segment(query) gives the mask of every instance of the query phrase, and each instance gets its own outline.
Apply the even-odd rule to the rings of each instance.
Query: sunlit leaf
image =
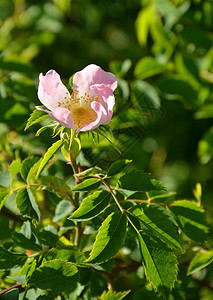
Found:
[[[45,113],[41,110],[39,110],[35,109],[31,114],[28,120],[24,130],[26,130],[31,126],[38,123],[43,120],[47,118],[49,118],[51,117],[47,114],[43,114]]]
[[[178,271],[176,258],[173,252],[162,242],[157,238],[153,236],[147,234],[143,231],[144,232],[138,232],[138,236],[140,244],[143,265],[144,267],[146,276],[153,286],[155,288],[165,293],[174,287],[174,284],[177,279],[177,271]]]
[[[207,266],[213,262],[213,250],[208,251],[198,252],[195,257],[194,257],[190,263],[189,267],[188,268],[188,275],[192,274],[202,269]]]
[[[111,198],[111,194],[106,191],[97,191],[90,195],[83,199],[83,200],[80,207],[71,215],[70,219],[81,221],[83,221],[88,220],[93,218],[102,212],[108,205]]]
[[[116,254],[123,244],[126,233],[127,218],[126,218],[125,214],[124,214],[120,212],[116,212],[109,215],[102,224],[100,228],[94,244],[92,252],[91,251],[90,256],[87,261],[87,262],[92,263],[100,263],[105,261],[111,258]]]
[[[84,181],[76,186],[73,190],[74,191],[86,191],[93,190],[99,187],[101,183],[101,180],[97,178],[91,178],[84,180]]]
[[[182,249],[179,241],[178,229],[175,225],[175,222],[171,214],[163,207],[157,204],[150,204],[149,206],[141,204],[134,206],[129,210],[142,221],[146,227],[150,229],[155,235],[171,247],[178,248]]]
[[[37,174],[36,176],[38,177],[40,173],[41,173],[48,163],[53,157],[56,153],[62,146],[64,144],[65,140],[59,140],[53,144],[52,145],[47,151],[44,156],[40,164],[38,169]]]

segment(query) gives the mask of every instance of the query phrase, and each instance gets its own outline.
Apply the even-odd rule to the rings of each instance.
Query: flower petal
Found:
[[[42,104],[44,104],[49,110],[54,111],[58,106],[58,102],[64,100],[62,99],[66,96],[70,96],[70,95],[67,89],[61,81],[59,74],[55,71],[53,70],[48,71],[44,77],[42,73],[39,76],[39,80],[38,97]]]
[[[87,125],[86,125],[77,131],[88,131],[92,130],[96,128],[102,124],[108,124],[110,122],[109,117],[104,107],[100,103],[93,101],[91,104],[92,109],[97,113],[97,117],[95,121]]]
[[[113,114],[113,109],[115,102],[115,98],[112,89],[111,89],[108,87],[106,87],[102,84],[94,84],[96,85],[92,85],[91,88],[97,95],[103,98],[104,102],[104,104],[101,100],[101,103],[105,108],[107,111],[109,115],[109,123],[111,119]]]
[[[92,86],[98,84],[102,85],[102,88],[108,88],[112,90],[113,91],[116,89],[117,85],[117,80],[114,74],[110,73],[111,72],[106,72],[103,70],[98,66],[94,64],[90,64],[81,71],[78,72],[74,75],[73,80],[73,89],[76,90],[74,89],[85,91],[87,92],[90,88]]]
[[[41,110],[42,110],[48,114],[55,120],[60,124],[68,128],[74,129],[72,116],[71,115],[70,111],[65,108],[61,107],[57,107],[53,112],[51,111],[46,110],[39,106],[36,106],[36,109]]]

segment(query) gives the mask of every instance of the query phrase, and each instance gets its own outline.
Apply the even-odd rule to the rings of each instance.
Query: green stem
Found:
[[[82,234],[82,227],[80,222],[78,222],[76,227],[75,236],[74,244],[78,247],[80,243],[80,239]],[[77,163],[76,162],[76,158],[73,154],[71,150],[69,150],[70,158],[70,163],[74,174],[78,174],[79,173],[78,169],[79,167]],[[74,197],[74,198],[75,209],[78,209],[80,205],[79,198],[79,192],[75,192]],[[71,149],[71,145],[72,141],[75,136],[75,131],[71,129],[70,145],[69,149]],[[75,184],[76,186],[79,182],[78,183],[78,178],[75,178]]]
[[[98,178],[100,178],[102,182],[107,188],[109,192],[110,192],[118,207],[121,211],[122,212],[124,212],[124,210],[121,206],[113,191],[109,185],[108,185],[104,179],[98,176]]]

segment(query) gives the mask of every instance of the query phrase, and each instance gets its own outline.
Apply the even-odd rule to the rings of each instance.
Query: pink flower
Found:
[[[113,93],[117,86],[117,81],[115,76],[111,73],[103,71],[99,66],[92,64],[84,68],[83,70],[76,73],[73,78],[73,91],[71,95],[61,81],[58,73],[53,70],[48,71],[44,77],[41,72],[39,79],[38,97],[42,104],[46,106],[49,110],[46,110],[39,106],[35,107],[39,110],[42,110],[49,114],[50,116],[60,124],[66,127],[79,131],[87,131],[92,130],[103,124],[108,124],[111,120],[113,113],[113,108],[115,101]]]

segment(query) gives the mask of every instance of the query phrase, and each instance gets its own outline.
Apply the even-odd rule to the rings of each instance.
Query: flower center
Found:
[[[74,90],[70,98],[69,93],[65,93],[68,95],[64,97],[63,101],[59,102],[58,103],[58,107],[63,107],[69,110],[71,113],[75,130],[93,122],[96,120],[97,116],[96,112],[91,108],[91,102],[95,101],[100,102],[100,100],[98,96],[94,97],[89,95],[86,92],[82,95],[80,95],[78,90]]]

